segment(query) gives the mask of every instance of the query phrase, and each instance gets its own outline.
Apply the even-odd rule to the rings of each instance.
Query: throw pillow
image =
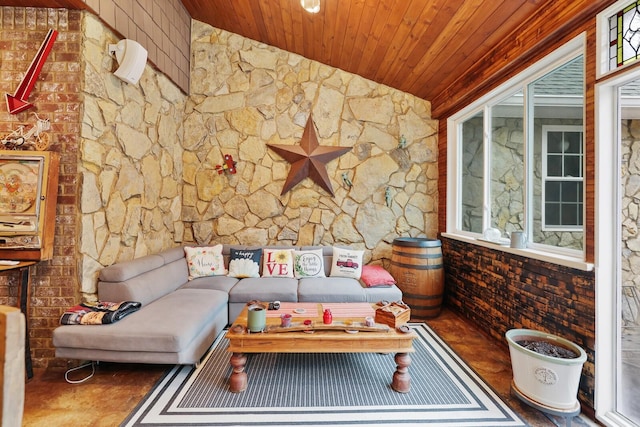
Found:
[[[362,263],[364,252],[363,250],[356,250],[333,247],[333,253],[332,266],[330,276],[335,277],[344,277],[360,279],[362,270]]]
[[[240,278],[256,277],[260,277],[259,268],[262,250],[260,249],[253,250],[245,249],[238,249],[230,248],[229,269],[228,276]]]
[[[294,274],[296,278],[319,277],[325,277],[323,254],[323,249],[313,249],[315,250],[293,251],[294,265]]]
[[[361,280],[364,285],[368,287],[392,286],[392,285],[396,284],[396,281],[390,273],[380,265],[365,265],[362,269]]]
[[[263,262],[262,277],[281,277],[292,278],[294,277],[293,266],[293,258],[291,249],[263,249]]]
[[[223,246],[220,244],[210,247],[206,246],[200,247],[185,247],[184,249],[187,262],[189,276],[188,279],[191,280],[200,277],[220,275],[225,275],[226,271],[224,265],[224,259],[222,253]]]

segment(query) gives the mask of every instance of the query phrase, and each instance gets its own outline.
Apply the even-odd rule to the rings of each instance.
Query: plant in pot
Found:
[[[580,347],[572,342],[558,336],[539,331],[524,329],[513,329],[506,332],[506,337],[509,347],[513,373],[513,382],[516,389],[524,396],[536,402],[552,409],[563,410],[573,410],[579,407],[577,395],[583,365],[587,357],[585,351]]]

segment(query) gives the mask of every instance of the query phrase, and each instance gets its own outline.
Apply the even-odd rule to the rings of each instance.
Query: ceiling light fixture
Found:
[[[301,0],[301,4],[303,8],[307,11],[311,13],[318,13],[320,10],[320,0]]]

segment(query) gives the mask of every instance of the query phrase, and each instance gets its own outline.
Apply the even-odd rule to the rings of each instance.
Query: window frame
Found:
[[[542,193],[541,210],[541,229],[544,231],[550,231],[571,232],[584,231],[584,127],[579,125],[542,125],[542,184],[541,189]],[[583,186],[583,196],[580,202],[583,210],[582,221],[581,225],[568,225],[564,224],[558,225],[548,225],[546,219],[546,206],[548,202],[546,191],[546,185],[547,181],[566,182],[581,182]],[[553,176],[548,175],[548,132],[573,132],[580,133],[582,144],[582,149],[578,155],[581,161],[579,177]],[[568,154],[561,152],[564,167],[564,160]],[[559,204],[564,204],[562,199]]]
[[[596,79],[598,80],[605,76],[612,74],[620,70],[624,70],[630,66],[637,64],[640,59],[636,59],[618,67],[610,68],[610,48],[609,43],[610,37],[609,18],[620,10],[634,3],[637,0],[619,0],[596,15],[597,36],[596,51]]]
[[[586,243],[580,250],[557,247],[530,242],[526,249],[511,248],[484,241],[481,233],[463,230],[461,206],[462,198],[462,162],[463,158],[461,124],[467,120],[482,112],[484,123],[483,132],[484,136],[483,153],[484,162],[483,185],[483,230],[490,226],[490,219],[487,213],[489,200],[486,193],[489,189],[490,170],[489,155],[490,145],[488,131],[491,127],[491,108],[507,96],[525,88],[532,83],[574,58],[581,55],[586,59],[586,34],[582,33],[556,50],[499,86],[469,104],[456,113],[447,118],[447,169],[446,230],[443,236],[524,256],[588,271],[593,270],[593,264],[586,262]],[[524,217],[525,233],[531,236],[533,204],[530,200],[533,184],[530,172],[533,144],[525,144],[526,155],[524,159],[525,183],[524,198],[525,202]],[[533,131],[533,115],[525,114],[522,132],[526,135]],[[528,107],[532,101],[525,89],[523,103]],[[585,187],[583,183],[583,219],[586,211]],[[586,155],[583,148],[583,176]],[[583,126],[585,122],[585,109],[583,103]]]

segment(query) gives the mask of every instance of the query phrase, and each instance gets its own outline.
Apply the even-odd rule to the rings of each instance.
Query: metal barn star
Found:
[[[281,195],[283,195],[304,179],[308,177],[324,189],[334,197],[334,194],[325,164],[351,150],[351,147],[340,147],[320,146],[318,142],[315,128],[311,116],[310,116],[306,124],[299,146],[295,146],[275,144],[267,144],[267,146],[276,152],[291,164],[291,168],[285,181]]]

